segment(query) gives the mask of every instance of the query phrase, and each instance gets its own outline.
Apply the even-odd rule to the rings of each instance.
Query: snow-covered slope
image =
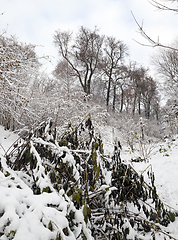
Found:
[[[112,154],[113,150],[113,145],[115,140],[119,140],[122,146],[121,157],[122,161],[130,164],[139,174],[143,174],[145,178],[147,177],[146,173],[149,168],[151,168],[155,174],[155,185],[157,189],[158,194],[163,203],[169,207],[173,212],[178,214],[178,135],[173,138],[160,139],[160,140],[154,142],[147,145],[147,149],[151,148],[150,149],[150,153],[149,158],[145,161],[139,162],[131,161],[140,157],[142,158],[143,153],[141,151],[140,146],[134,147],[136,148],[133,153],[128,146],[126,145],[121,133],[116,130],[117,129],[107,127],[103,132],[104,141],[105,149],[108,154]],[[178,239],[178,217],[174,222],[169,224],[167,231],[176,239]]]
[[[45,191],[40,194],[35,195],[29,186],[31,181],[30,177],[26,174],[22,172],[12,170],[7,164],[4,154],[9,148],[18,138],[18,136],[8,131],[4,131],[2,126],[0,129],[0,181],[0,240],[11,240],[9,239],[20,240],[26,239],[29,240],[37,240],[61,239],[72,240],[76,239],[74,233],[70,230],[68,218],[75,212],[75,218],[77,222],[77,225],[75,229],[75,234],[80,234],[81,228],[87,239],[91,239],[90,230],[86,228],[86,225],[83,216],[82,209],[78,210],[75,207],[73,202],[66,196],[62,188],[58,193],[54,191],[49,194]],[[38,171],[42,174],[44,172]]]
[[[64,234],[65,239],[75,239],[73,233],[69,230],[65,212],[75,210],[78,215],[78,232],[82,228],[89,240],[90,238],[90,234],[87,235],[87,229],[85,229],[82,212],[75,209],[73,204],[62,197],[62,193],[58,195],[54,193],[47,194],[45,192],[39,195],[34,195],[31,189],[16,174],[7,167],[5,158],[3,157],[5,153],[18,136],[8,131],[4,131],[3,127],[0,126],[0,151],[1,163],[6,171],[0,173],[0,240],[15,239],[15,240],[28,239],[26,240],[40,239],[47,240],[55,237],[55,231],[50,231],[51,225],[59,231]],[[165,204],[168,205],[173,212],[178,212],[178,149],[178,136],[174,140],[166,139],[168,140],[158,142],[154,147],[154,151],[150,155],[148,162],[134,162],[129,160],[139,156],[134,153],[130,153],[127,148],[123,146],[121,157],[125,162],[129,162],[134,169],[141,174],[144,174],[148,168],[152,168],[155,175],[155,186],[156,184],[158,194]],[[178,217],[174,222],[169,224],[168,228],[164,229],[175,239],[178,239]],[[108,153],[113,151],[113,147],[112,142],[115,136],[113,138],[113,133],[111,129],[107,129],[105,147]],[[53,207],[53,205],[60,205],[61,211],[56,211]],[[6,225],[6,236],[2,234],[4,225]],[[122,142],[122,138],[118,140]],[[37,221],[41,218],[41,222]],[[55,225],[51,224],[55,221]],[[67,234],[63,231],[66,230]]]

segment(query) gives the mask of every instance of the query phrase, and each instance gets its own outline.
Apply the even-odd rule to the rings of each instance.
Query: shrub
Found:
[[[37,128],[25,136],[21,141],[17,142],[14,148],[10,149],[6,155],[8,162],[8,168],[4,164],[1,170],[6,178],[14,184],[13,175],[18,176],[19,186],[18,190],[19,194],[26,188],[30,189],[23,203],[26,204],[25,211],[31,212],[38,211],[36,217],[44,231],[48,230],[49,239],[139,239],[144,239],[144,235],[148,235],[151,239],[155,239],[156,233],[162,234],[165,238],[170,236],[162,230],[162,226],[166,227],[169,223],[175,219],[174,214],[167,209],[158,197],[154,181],[154,173],[150,170],[147,171],[149,182],[145,182],[143,176],[138,174],[129,164],[123,163],[120,157],[120,151],[119,144],[115,145],[113,157],[105,156],[102,141],[100,136],[96,136],[90,115],[72,131],[67,131],[59,138],[51,121],[44,122]],[[0,230],[3,236],[13,232],[16,237],[19,233],[19,229],[13,227],[13,217],[11,221],[7,225],[7,218]],[[0,209],[6,210],[5,205],[1,204]],[[15,213],[20,218],[19,213],[16,208]],[[33,232],[34,236],[38,238],[37,233]],[[30,200],[28,194],[31,194]],[[26,213],[23,217],[25,220]]]

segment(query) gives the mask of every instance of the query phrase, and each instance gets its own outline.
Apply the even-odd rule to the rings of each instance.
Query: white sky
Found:
[[[85,26],[92,29],[96,26],[100,29],[100,33],[115,37],[128,45],[130,54],[130,59],[139,63],[146,67],[150,65],[150,56],[156,49],[144,47],[136,43],[133,39],[144,42],[144,40],[137,31],[138,29],[130,12],[132,11],[140,24],[144,20],[144,28],[150,36],[156,40],[159,36],[160,42],[166,43],[170,43],[178,36],[177,32],[178,28],[178,16],[172,12],[164,12],[156,11],[154,7],[146,0],[0,0],[0,4],[1,8],[0,12],[4,14],[0,16],[0,31],[7,29],[7,35],[16,35],[19,41],[40,45],[36,49],[39,56],[43,55],[43,54],[52,56],[52,61],[53,65],[45,64],[49,71],[54,69],[57,59],[57,50],[54,46],[53,41],[53,35],[56,29],[67,30],[72,30],[77,33],[79,26]]]

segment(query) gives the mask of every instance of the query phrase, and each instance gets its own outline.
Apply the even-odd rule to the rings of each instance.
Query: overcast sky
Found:
[[[160,42],[167,44],[172,42],[178,36],[177,32],[178,28],[178,16],[172,12],[164,12],[156,11],[154,7],[150,4],[148,0],[0,0],[1,12],[4,14],[0,16],[0,30],[7,29],[7,35],[15,35],[20,41],[34,44],[39,46],[36,49],[39,56],[43,55],[43,54],[51,56],[53,65],[45,64],[49,71],[54,69],[57,59],[57,50],[54,46],[53,41],[53,35],[56,29],[67,30],[72,30],[76,33],[81,25],[92,29],[96,26],[100,29],[100,33],[110,36],[113,36],[127,44],[129,48],[130,59],[139,63],[146,67],[150,65],[150,57],[156,49],[144,47],[136,43],[133,39],[144,43],[144,40],[137,31],[138,29],[131,14],[131,10],[133,12],[139,23],[143,23],[144,28],[151,37],[156,40],[159,38]]]

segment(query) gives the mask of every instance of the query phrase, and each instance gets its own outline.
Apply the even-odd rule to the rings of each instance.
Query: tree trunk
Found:
[[[121,101],[120,112],[124,111],[123,110],[124,98],[124,91],[121,85],[120,89],[121,87]]]
[[[140,116],[141,114],[141,93],[139,93],[138,102],[138,110]]]
[[[157,102],[155,109],[155,111],[157,123],[159,122],[159,107]]]
[[[109,104],[110,94],[111,81],[111,77],[109,77],[108,85],[107,92],[106,105],[108,109]]]
[[[112,108],[113,112],[115,112],[115,108],[116,94],[116,84],[114,84],[114,88],[113,91],[114,89],[113,96],[113,107]]]
[[[148,101],[145,105],[145,116],[148,120],[150,117],[150,104],[151,106],[150,101]]]
[[[132,114],[135,115],[136,102],[137,96],[136,91],[134,95],[133,107]]]

